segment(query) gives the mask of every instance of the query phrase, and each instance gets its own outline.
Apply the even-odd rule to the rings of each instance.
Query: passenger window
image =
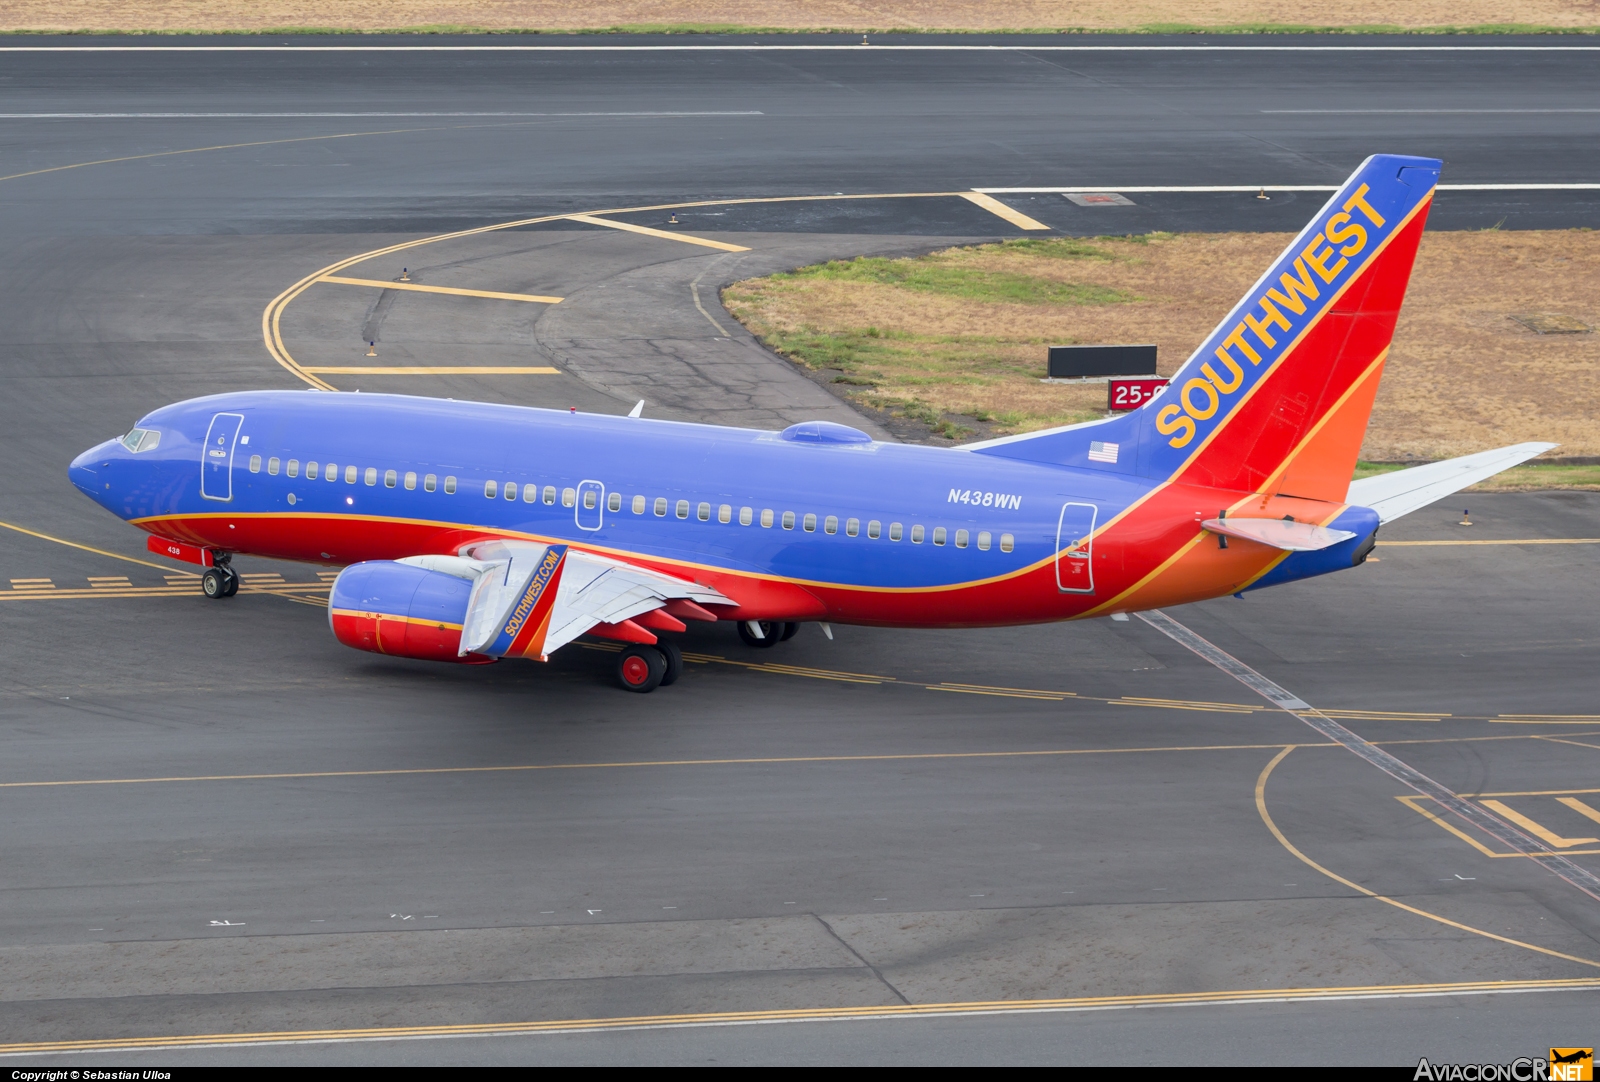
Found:
[[[889,539],[896,542],[901,540],[903,535],[902,530],[902,524],[896,522],[890,524],[889,533]]]
[[[319,464],[315,461],[307,462],[305,473],[306,480],[315,480],[319,479]]]
[[[667,499],[663,497],[657,497],[654,503],[654,515],[657,517],[665,517],[667,513],[668,505]]]
[[[437,485],[436,475],[429,473],[424,478],[424,490],[429,493],[435,492]]]
[[[286,465],[286,475],[290,478],[296,478],[299,474],[299,461],[294,459],[289,459]]]
[[[763,509],[760,516],[760,524],[762,528],[771,528],[774,521],[773,511],[769,509]]]
[[[368,466],[365,471],[364,478],[366,486],[375,486],[377,479],[377,469]]]
[[[324,472],[325,479],[329,482],[336,482],[338,478],[338,467],[333,463],[328,463]]]
[[[569,487],[562,490],[562,506],[567,507],[574,507],[576,502],[576,494],[574,489]]]
[[[385,487],[392,489],[398,484],[398,475],[396,471],[392,469],[385,472],[384,481]]]
[[[414,491],[416,487],[417,477],[415,472],[408,471],[405,475],[404,480],[404,488],[408,491]]]
[[[701,521],[709,521],[710,517],[710,504],[705,502],[700,502],[697,508],[697,518]]]
[[[815,532],[817,523],[817,518],[815,514],[809,513],[804,516],[803,523],[803,527],[806,532]]]
[[[447,475],[444,480],[444,490],[445,494],[455,494],[457,487],[457,479],[453,476]]]
[[[782,527],[786,530],[793,530],[795,523],[795,514],[791,511],[784,511],[782,517]]]
[[[959,549],[964,549],[968,547],[969,532],[964,529],[958,529],[955,534],[955,546]]]
[[[279,472],[281,463],[279,459],[275,456],[268,459],[267,466],[267,471],[270,476],[277,476]]]
[[[554,505],[556,498],[556,490],[554,486],[546,485],[543,490],[542,500],[545,505]]]
[[[679,519],[687,519],[689,514],[689,501],[685,500],[678,500],[676,507],[676,517]]]
[[[642,495],[637,495],[633,498],[631,510],[636,515],[644,514],[646,507],[646,498]]]
[[[852,537],[858,537],[860,524],[858,518],[851,518],[847,520],[845,528],[847,536]]]
[[[261,468],[262,460],[261,456],[257,455],[252,455],[249,461],[249,472],[253,473],[259,473]]]
[[[747,506],[740,509],[739,517],[739,521],[742,526],[748,526],[752,524],[753,520],[753,509]]]
[[[587,510],[593,510],[597,505],[597,493],[592,489],[586,489],[583,495],[583,507]]]
[[[505,486],[504,497],[508,501],[516,501],[518,494],[518,488],[517,483],[507,482]]]
[[[1002,533],[1000,537],[1000,551],[1007,553],[1013,552],[1014,547],[1014,538],[1012,534],[1008,533]]]
[[[524,503],[531,504],[536,503],[538,499],[538,486],[533,484],[523,486],[522,498]]]
[[[836,516],[828,516],[824,522],[824,531],[826,534],[833,535],[837,533],[838,525],[838,520]]]
[[[612,512],[619,512],[621,509],[621,503],[622,499],[619,493],[613,492],[608,496],[608,510]]]
[[[934,529],[932,539],[935,546],[943,546],[946,542],[947,533],[945,527],[938,527]]]
[[[919,524],[912,527],[911,536],[912,543],[919,544],[923,542],[924,538],[924,527]]]
[[[730,523],[732,519],[732,509],[730,505],[724,504],[718,508],[718,522],[725,524]]]
[[[484,486],[484,495],[486,498],[493,499],[497,497],[498,491],[497,482],[493,480],[487,480]]]
[[[977,548],[981,551],[989,551],[991,544],[991,534],[987,531],[980,531],[977,537]]]
[[[348,465],[345,469],[344,479],[345,483],[353,485],[357,482],[358,468],[354,465]]]
[[[877,520],[872,520],[868,522],[867,534],[870,539],[878,539],[881,535],[881,523]]]

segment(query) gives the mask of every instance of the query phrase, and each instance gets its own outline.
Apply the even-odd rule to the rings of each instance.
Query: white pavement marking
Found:
[[[960,193],[962,197],[977,206],[1024,230],[1048,230],[1052,228],[1009,206],[985,192],[976,191]]]
[[[1136,614],[1142,620],[1319,732],[1420,794],[1429,797],[1471,825],[1515,851],[1521,853],[1586,894],[1600,902],[1600,878],[1532,838],[1351,731],[1161,611],[1153,610]]]
[[[467,117],[478,118],[583,118],[628,117],[668,118],[679,117],[733,117],[766,115],[760,111],[644,111],[574,112],[451,111],[321,112],[88,112],[0,113],[0,119],[162,119],[217,118],[239,119],[252,118],[431,118]]]

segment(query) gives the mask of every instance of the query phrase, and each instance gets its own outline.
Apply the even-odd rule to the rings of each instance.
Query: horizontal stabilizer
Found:
[[[1378,512],[1381,522],[1387,523],[1519,464],[1559,445],[1554,443],[1529,442],[1361,479],[1351,483],[1346,498],[1347,503],[1371,508]]]
[[[1214,533],[1256,542],[1290,552],[1318,551],[1333,546],[1356,536],[1353,532],[1285,519],[1249,518],[1219,518],[1203,521],[1203,527]]]

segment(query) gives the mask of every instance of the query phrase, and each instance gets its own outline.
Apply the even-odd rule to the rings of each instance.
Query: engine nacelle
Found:
[[[453,663],[484,664],[497,660],[480,654],[458,655],[462,629],[474,583],[467,579],[409,564],[387,561],[371,561],[350,565],[339,574],[330,591],[329,623],[337,640],[353,648],[387,655]]]

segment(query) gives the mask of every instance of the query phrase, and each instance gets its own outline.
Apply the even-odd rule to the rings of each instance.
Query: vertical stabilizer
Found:
[[[1117,472],[1132,472],[1161,481],[1184,481],[1230,489],[1343,501],[1368,419],[1441,165],[1438,160],[1377,154],[1361,165],[1151,402],[1131,414],[1109,421],[972,447],[978,453],[1095,468],[1090,441],[1119,447]]]

